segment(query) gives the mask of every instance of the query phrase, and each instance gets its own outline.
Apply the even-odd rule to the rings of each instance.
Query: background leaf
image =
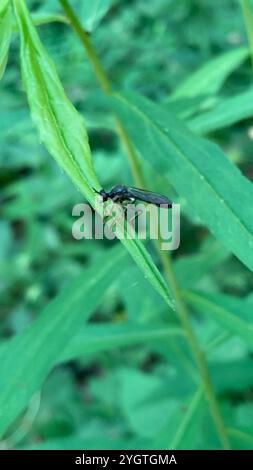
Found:
[[[108,260],[107,254],[99,259],[94,265],[71,283],[56,299],[51,302],[37,320],[21,334],[13,338],[11,342],[4,345],[0,351],[1,362],[0,413],[0,435],[2,436],[5,431],[27,404],[33,393],[40,388],[47,375],[58,359],[64,348],[78,329],[80,324],[88,318],[101,301],[105,291],[115,279],[115,275],[119,275],[121,270],[121,264],[125,256],[123,252],[118,250],[113,250]],[[30,367],[33,362],[34,367]]]
[[[112,0],[90,0],[83,4],[81,13],[82,17],[83,24],[86,31],[91,32],[95,30],[98,26],[101,21],[108,11],[112,4]]]
[[[228,160],[220,149],[213,144],[195,136],[178,120],[165,109],[137,95],[128,94],[115,95],[113,99],[113,106],[124,123],[128,133],[141,153],[158,171],[162,171],[169,179],[181,197],[185,198],[198,214],[201,220],[223,244],[226,248],[230,250],[253,271],[253,223],[251,215],[251,203],[253,196],[253,186]]]
[[[2,0],[0,7],[0,79],[2,78],[6,65],[8,56],[9,46],[11,38],[12,29],[11,24],[12,17],[10,4],[10,0]]]
[[[253,107],[252,102],[253,94],[253,90],[252,89],[233,97],[221,100],[213,109],[202,114],[190,120],[188,124],[190,128],[200,134],[206,134],[225,127],[230,126],[245,119],[247,119],[253,116]]]
[[[251,347],[253,346],[253,329],[252,320],[253,320],[251,312],[252,305],[250,302],[228,296],[200,294],[192,292],[193,293],[185,293],[185,297],[190,304],[198,310],[208,315],[216,321],[228,331],[243,338],[246,343]]]
[[[127,324],[119,325],[111,325],[103,324],[101,325],[90,325],[77,333],[73,338],[65,349],[60,359],[62,361],[72,360],[79,357],[95,354],[102,351],[108,351],[115,348],[120,348],[137,344],[144,344],[166,340],[172,337],[182,336],[182,332],[180,328],[172,327],[165,327],[165,325],[152,325],[144,326]]]
[[[28,11],[23,0],[14,2],[17,19],[21,35],[21,61],[23,78],[33,118],[40,132],[41,139],[58,164],[64,169],[77,187],[82,191],[89,202],[94,206],[94,194],[93,187],[99,189],[100,185],[93,169],[87,134],[81,117],[67,98],[57,75],[54,65],[49,57],[40,41]],[[171,308],[173,306],[167,286],[147,251],[139,240],[132,239],[126,240],[126,235],[122,242],[128,250],[139,267],[154,287],[162,296]]]
[[[227,52],[217,57],[210,61],[188,77],[177,87],[170,98],[174,100],[184,97],[194,97],[200,95],[210,95],[218,92],[226,79],[246,58],[250,52],[245,48],[239,48]]]

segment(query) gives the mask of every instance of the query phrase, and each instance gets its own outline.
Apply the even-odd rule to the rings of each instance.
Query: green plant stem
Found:
[[[229,449],[229,443],[226,431],[213,388],[204,355],[199,347],[189,321],[189,316],[185,305],[181,297],[173,271],[170,259],[160,247],[160,243],[157,247],[157,251],[163,265],[164,269],[172,295],[175,300],[175,305],[191,351],[199,371],[205,390],[211,413],[223,448]],[[80,39],[85,49],[95,74],[103,92],[108,96],[111,92],[111,88],[110,83],[93,47],[89,37],[82,27],[78,19],[69,4],[67,0],[59,0],[63,8],[71,26]],[[118,134],[127,151],[128,159],[133,176],[136,185],[143,188],[145,187],[141,173],[138,159],[134,148],[121,122],[117,118],[116,125]]]
[[[136,186],[140,188],[144,188],[144,182],[142,177],[141,176],[140,165],[134,148],[131,141],[128,136],[120,120],[116,118],[116,126],[118,134],[126,150],[128,156],[128,160],[130,167]]]
[[[59,0],[71,26],[79,38],[85,49],[89,60],[93,68],[96,77],[104,94],[108,96],[111,92],[111,88],[110,83],[99,59],[95,51],[88,35],[84,30],[82,26],[68,2],[68,0]],[[124,129],[123,125],[117,117],[116,119],[116,129],[122,143],[126,150],[131,171],[133,175],[135,182],[139,187],[143,187],[143,182],[140,176],[141,174],[139,167],[139,162],[134,148]]]
[[[176,310],[180,319],[184,331],[187,338],[190,350],[197,366],[202,380],[210,410],[212,416],[222,445],[224,449],[229,449],[230,447],[226,429],[220,412],[219,406],[217,401],[204,355],[199,346],[191,326],[187,309],[182,299],[173,270],[170,257],[162,250],[160,250],[160,255],[165,272],[172,295],[175,301]]]
[[[247,34],[250,51],[250,52],[252,67],[253,69],[253,13],[250,5],[250,1],[248,0],[241,0],[241,4],[244,20],[246,30]]]
[[[81,24],[69,4],[67,0],[59,0],[71,26],[81,41],[85,49],[88,56],[90,62],[94,70],[95,75],[104,93],[106,94],[110,93],[110,84],[99,60],[90,41],[88,34],[84,30]]]

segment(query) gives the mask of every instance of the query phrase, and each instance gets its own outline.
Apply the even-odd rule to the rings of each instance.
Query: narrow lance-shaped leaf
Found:
[[[10,0],[1,0],[0,5],[0,79],[2,78],[6,65],[8,56],[9,46],[11,38],[12,28],[12,23],[11,25],[12,17]]]
[[[59,359],[62,352],[79,327],[82,322],[86,321],[101,301],[104,292],[121,273],[121,265],[125,258],[125,253],[118,248],[100,257],[95,264],[67,286],[59,296],[49,304],[36,321],[22,333],[18,335],[0,349],[1,374],[0,379],[0,437],[26,406],[33,393],[39,389],[47,375]]]
[[[218,92],[226,79],[246,58],[250,54],[247,48],[238,48],[237,49],[226,52],[210,61],[188,77],[180,84],[172,94],[170,98],[172,100],[184,97],[193,97],[201,95],[210,95]]]
[[[244,21],[247,33],[248,41],[250,49],[251,61],[253,67],[253,21],[252,4],[251,0],[241,0],[240,4],[241,3]]]
[[[84,3],[83,2],[82,21],[83,25],[86,31],[91,32],[95,30],[111,6],[112,2],[112,0],[89,0]]]
[[[231,255],[228,251],[215,240],[211,239],[203,245],[201,251],[195,254],[178,257],[174,264],[174,271],[179,284],[183,289],[187,289],[191,288],[197,284],[208,273],[210,274],[211,270],[216,267],[227,259]]]
[[[94,354],[104,351],[108,351],[112,349],[134,345],[150,343],[163,341],[168,341],[168,338],[180,337],[184,336],[182,330],[178,327],[168,326],[163,324],[159,325],[121,324],[123,325],[111,325],[105,322],[104,324],[92,325],[87,326],[77,333],[72,339],[64,350],[60,358],[60,362],[68,360],[72,360],[82,356],[86,357],[87,355]]]
[[[185,198],[198,215],[200,219],[223,244],[227,249],[231,251],[247,266],[253,271],[253,219],[252,214],[253,186],[228,159],[217,146],[195,135],[180,121],[163,108],[135,94],[128,93],[123,95],[115,94],[111,101],[115,110],[123,122],[129,135],[138,149],[154,168],[166,175],[180,195]]]
[[[229,428],[228,431],[232,444],[234,450],[240,450],[240,451],[244,450],[248,451],[253,449],[253,435],[247,432],[232,428]]]
[[[214,108],[201,114],[194,118],[189,120],[188,124],[190,128],[200,134],[205,134],[234,124],[244,119],[247,119],[253,116],[253,89],[251,89],[232,97],[221,100]]]
[[[168,448],[171,449],[193,449],[196,444],[200,420],[204,406],[203,393],[203,388],[204,387],[200,386],[195,393],[189,403],[186,411],[177,430],[173,439]]]
[[[21,54],[22,74],[33,118],[40,133],[41,139],[50,153],[67,173],[75,184],[82,192],[94,208],[94,192],[91,187],[98,189],[100,185],[93,169],[87,134],[81,117],[66,96],[57,74],[55,67],[45,50],[39,38],[24,0],[14,0],[15,10],[21,38]],[[127,240],[126,234],[121,240],[141,270],[152,285],[166,301],[168,305],[172,306],[170,294],[165,282],[144,246],[138,239]]]
[[[24,0],[14,0],[16,16],[21,38],[21,55],[22,77],[34,121],[40,133],[41,140],[60,166],[64,169],[76,185],[85,195],[89,202],[93,203],[94,198],[92,188],[100,186],[93,168],[87,134],[82,117],[67,98],[56,71],[54,64],[48,55],[40,40],[25,4]]]
[[[242,338],[251,349],[253,346],[253,325],[252,320],[248,320],[249,313],[252,313],[252,305],[246,301],[240,299],[222,295],[214,295],[195,292],[184,292],[183,295],[185,299],[191,306],[215,321],[225,329],[233,334]]]
[[[57,23],[57,22],[61,23],[68,24],[68,22],[67,18],[63,15],[57,13],[51,12],[41,12],[39,11],[31,14],[32,20],[34,25],[37,26],[47,25],[51,23]],[[12,29],[14,32],[18,32],[18,26],[16,20],[12,22]]]
[[[164,279],[161,275],[148,252],[145,248],[144,244],[136,238],[137,239],[127,239],[125,231],[125,236],[121,240],[123,244],[129,252],[140,269],[144,275],[144,276],[161,296],[172,310],[175,310],[174,300],[171,298],[171,294],[169,289]]]

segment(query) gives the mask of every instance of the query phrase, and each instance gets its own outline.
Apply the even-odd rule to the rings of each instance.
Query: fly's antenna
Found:
[[[99,191],[97,191],[94,187],[93,189],[97,195],[98,194],[101,198],[102,196],[102,201],[105,202],[108,198],[108,196],[105,190],[103,189],[102,189]]]
[[[100,194],[99,190],[98,192],[94,187],[92,189],[96,192],[94,193]]]

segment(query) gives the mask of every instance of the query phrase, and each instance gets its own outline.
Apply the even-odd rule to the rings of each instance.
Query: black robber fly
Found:
[[[172,201],[165,196],[159,194],[154,192],[148,191],[141,189],[130,187],[122,185],[115,186],[108,192],[103,189],[98,191],[93,188],[96,193],[102,196],[104,202],[110,199],[114,202],[122,203],[124,202],[131,201],[133,202],[137,200],[141,201],[158,206],[162,206],[168,208],[172,208]]]

